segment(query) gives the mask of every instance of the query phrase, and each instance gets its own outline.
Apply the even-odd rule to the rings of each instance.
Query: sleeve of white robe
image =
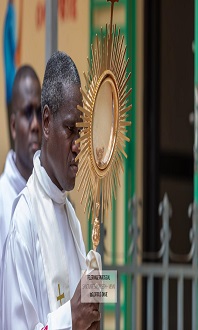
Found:
[[[42,324],[39,319],[39,309],[42,306],[38,306],[37,298],[34,284],[35,282],[35,276],[34,267],[31,254],[23,238],[13,225],[13,227],[8,239],[4,259],[2,278],[2,329],[25,330],[35,330],[45,329],[52,330],[57,329],[68,330],[72,329],[71,308],[69,301],[54,312],[46,315],[47,324]]]

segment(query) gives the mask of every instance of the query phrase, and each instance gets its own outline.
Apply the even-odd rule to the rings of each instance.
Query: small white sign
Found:
[[[117,301],[117,271],[106,271],[104,270],[102,271],[95,270],[88,274],[84,274],[81,279],[81,302],[84,303],[116,303]]]

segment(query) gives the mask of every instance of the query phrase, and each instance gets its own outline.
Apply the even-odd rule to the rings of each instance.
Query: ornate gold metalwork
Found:
[[[93,248],[95,251],[100,241],[100,225],[99,216],[100,204],[98,203],[96,203],[96,217],[93,223],[92,236]]]
[[[81,90],[83,98],[83,106],[77,106],[82,113],[82,122],[75,125],[82,128],[79,139],[75,142],[80,144],[80,152],[76,159],[80,161],[79,167],[80,183],[78,190],[82,189],[82,195],[81,202],[85,202],[85,211],[88,207],[88,214],[93,210],[94,225],[92,239],[95,249],[98,244],[98,234],[99,218],[97,205],[100,205],[100,214],[103,219],[104,211],[112,204],[112,194],[116,199],[116,187],[119,183],[119,175],[121,168],[123,171],[123,156],[127,157],[124,150],[125,142],[130,140],[126,136],[127,128],[131,123],[127,119],[128,115],[127,112],[131,109],[131,105],[127,106],[128,98],[131,92],[127,85],[131,74],[126,74],[127,67],[129,59],[125,60],[126,50],[126,46],[124,46],[124,38],[113,24],[113,11],[114,3],[120,0],[107,0],[111,2],[111,16],[110,25],[106,27],[105,31],[101,28],[100,36],[96,36],[95,45],[91,45],[92,55],[92,59],[88,61],[89,69],[87,74],[84,73],[86,84],[86,90]]]

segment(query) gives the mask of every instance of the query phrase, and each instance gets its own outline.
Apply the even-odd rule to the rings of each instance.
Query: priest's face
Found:
[[[40,104],[41,100],[41,89],[40,84],[38,80],[30,76],[26,76],[19,81],[18,94],[13,105],[15,111],[11,118],[11,126],[12,134],[14,142],[16,155],[16,165],[23,177],[27,180],[31,174],[33,167],[33,157],[35,152],[40,149],[41,143],[41,108]]]
[[[75,159],[79,152],[79,145],[75,144],[75,142],[79,137],[79,130],[76,126],[76,123],[82,120],[80,117],[81,112],[77,109],[77,105],[82,105],[82,98],[79,85],[73,85],[64,87],[64,103],[55,115],[50,115],[49,134],[47,138],[48,139],[47,146],[47,156],[48,160],[45,166],[48,174],[52,180],[57,186],[59,189],[69,191],[73,189],[75,185],[75,181],[78,168],[78,163],[75,162]]]

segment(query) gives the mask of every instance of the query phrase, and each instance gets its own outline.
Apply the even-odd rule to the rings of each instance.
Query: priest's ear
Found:
[[[49,105],[45,105],[43,110],[42,117],[42,123],[43,135],[46,141],[47,140],[48,140],[50,128],[50,124],[51,118],[52,115],[50,110],[48,106]]]
[[[14,112],[12,112],[10,119],[10,127],[11,133],[13,140],[14,142],[16,138],[16,113]]]

